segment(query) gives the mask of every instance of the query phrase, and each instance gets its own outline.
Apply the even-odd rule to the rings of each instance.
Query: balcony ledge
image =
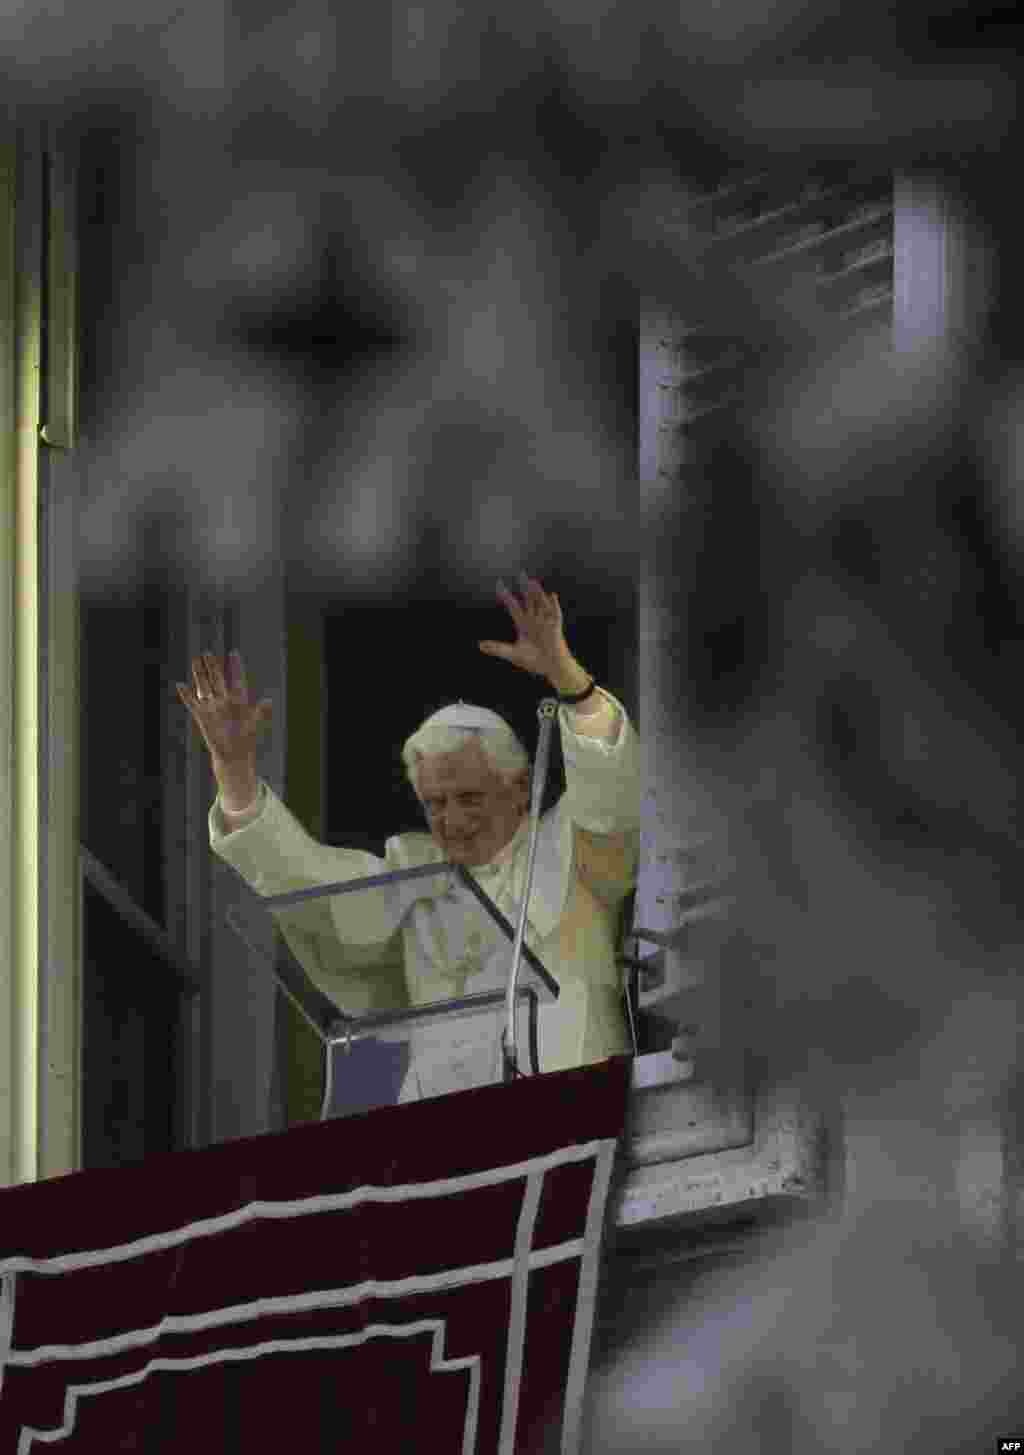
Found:
[[[794,1085],[751,1090],[740,1075],[717,1066],[705,1080],[689,1081],[673,1066],[671,1053],[636,1058],[633,1064],[633,1093],[621,1160],[620,1183],[611,1196],[611,1213],[617,1232],[634,1235],[688,1228],[761,1210],[774,1216],[824,1211],[836,1189],[835,1166],[838,1150],[829,1134],[829,1120],[823,1109],[810,1105],[805,1091]]]

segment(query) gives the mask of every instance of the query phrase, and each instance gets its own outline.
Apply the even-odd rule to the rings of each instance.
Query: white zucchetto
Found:
[[[514,732],[509,723],[498,714],[488,709],[460,701],[434,713],[421,724],[421,728],[438,725],[478,730],[502,728],[507,732]]]

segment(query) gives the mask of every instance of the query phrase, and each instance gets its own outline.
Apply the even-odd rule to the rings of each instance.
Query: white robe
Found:
[[[525,940],[560,986],[559,1001],[541,1006],[538,1019],[540,1070],[549,1071],[596,1061],[630,1050],[616,951],[622,902],[636,882],[643,775],[639,739],[620,702],[599,688],[618,715],[613,742],[576,732],[568,709],[558,711],[567,787],[557,804],[541,817]],[[506,986],[512,946],[468,890],[446,873],[311,901],[273,913],[290,949],[316,985],[349,1015],[398,1008]],[[403,833],[387,839],[384,856],[320,844],[310,835],[262,780],[256,803],[229,828],[217,798],[209,813],[210,848],[264,896],[445,860],[429,833]],[[489,1020],[465,1020],[412,1033],[412,1063],[399,1099],[405,1100],[496,1080],[503,1013]],[[524,819],[510,843],[488,864],[470,870],[515,929],[525,883],[528,852],[528,821]],[[520,1065],[526,1064],[522,1028],[519,1033]]]

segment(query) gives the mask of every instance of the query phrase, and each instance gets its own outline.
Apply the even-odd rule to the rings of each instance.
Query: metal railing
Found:
[[[202,972],[169,937],[164,929],[141,908],[126,887],[83,845],[79,843],[80,872],[82,876],[170,967],[176,978],[180,992],[190,998],[200,993],[203,985]]]

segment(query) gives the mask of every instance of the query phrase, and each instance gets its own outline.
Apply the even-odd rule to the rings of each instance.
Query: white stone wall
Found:
[[[638,585],[638,717],[647,752],[648,782],[643,804],[642,844],[634,926],[663,936],[680,930],[686,916],[681,901],[688,890],[722,876],[728,865],[721,818],[696,775],[683,738],[676,728],[678,695],[670,676],[678,656],[671,646],[679,625],[650,566]],[[685,328],[667,317],[646,319],[639,332],[639,466],[644,509],[656,510],[663,492],[685,489],[685,462],[680,453],[678,425],[684,408]],[[710,921],[691,927],[676,946],[661,947],[641,939],[639,955],[657,965],[657,983],[641,985],[641,1009],[684,1025],[700,1025],[696,1046],[710,1051],[720,1043],[717,963]],[[694,1038],[687,1035],[679,1049],[693,1045]]]

